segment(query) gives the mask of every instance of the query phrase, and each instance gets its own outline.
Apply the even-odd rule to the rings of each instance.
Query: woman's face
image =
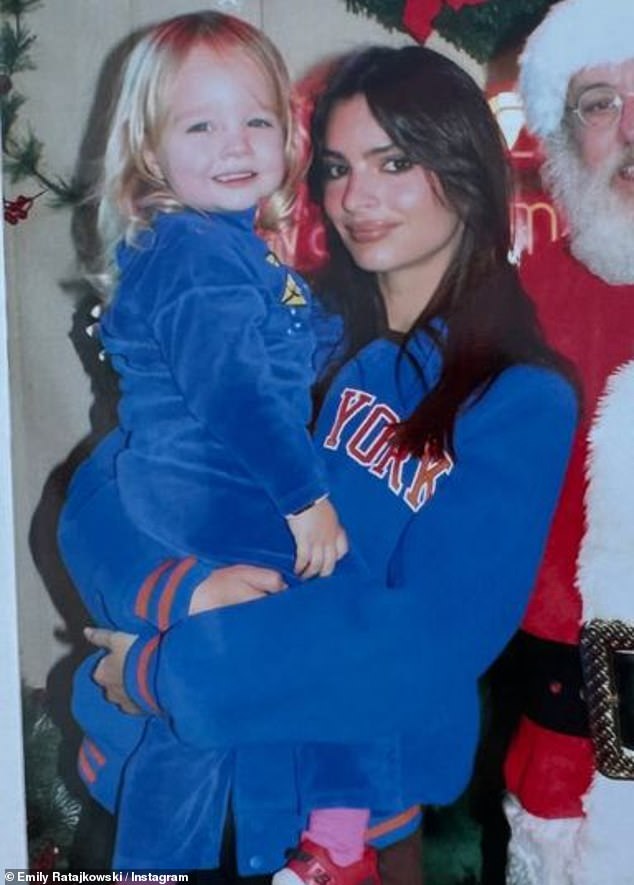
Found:
[[[449,264],[460,236],[462,226],[456,213],[445,201],[439,184],[432,175],[416,164],[394,143],[373,117],[364,96],[360,93],[335,105],[327,125],[324,156],[324,210],[359,268],[379,274],[379,282],[391,283],[406,282],[437,284]]]

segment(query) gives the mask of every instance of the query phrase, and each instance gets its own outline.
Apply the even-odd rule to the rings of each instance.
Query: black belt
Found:
[[[514,641],[515,670],[524,714],[544,728],[568,735],[593,738],[599,770],[608,776],[618,778],[634,778],[634,628],[622,622],[594,620],[588,623],[582,631],[581,646],[541,639],[520,630]]]
[[[542,639],[521,631],[514,640],[517,672],[521,683],[519,688],[524,714],[544,728],[568,735],[590,737],[587,705],[584,698],[583,674],[579,646]]]

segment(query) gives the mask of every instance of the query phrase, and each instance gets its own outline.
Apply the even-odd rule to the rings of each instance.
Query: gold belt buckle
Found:
[[[634,779],[634,750],[624,745],[619,710],[619,688],[616,675],[615,658],[617,654],[634,654],[634,625],[617,620],[592,619],[584,624],[581,636],[581,657],[586,701],[588,709],[590,733],[593,743],[597,768],[606,777],[617,779]]]

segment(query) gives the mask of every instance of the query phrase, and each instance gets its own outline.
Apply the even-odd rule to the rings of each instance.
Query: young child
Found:
[[[305,282],[278,261],[254,230],[255,219],[262,228],[273,228],[289,207],[299,165],[290,116],[288,76],[280,55],[263,34],[232,16],[210,12],[181,16],[154,27],[139,42],[128,62],[106,151],[100,224],[107,255],[116,251],[116,291],[100,322],[100,336],[120,379],[120,446],[115,459],[116,484],[125,508],[137,527],[165,546],[167,558],[186,556],[207,574],[218,564],[249,563],[278,569],[288,581],[330,573],[348,545],[329,498],[324,471],[308,433],[313,342],[310,324],[310,294]],[[276,885],[374,882],[374,856],[363,840],[370,812],[358,808],[315,811],[298,856],[274,878]],[[186,605],[191,583],[181,582],[175,604]],[[72,559],[82,552],[67,549],[63,551],[72,574],[78,575]],[[79,579],[79,587],[90,606],[90,594]]]

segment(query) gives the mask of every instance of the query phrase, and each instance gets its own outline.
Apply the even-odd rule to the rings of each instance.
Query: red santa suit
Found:
[[[608,414],[621,413],[621,429],[612,417],[609,432],[603,430],[605,407],[597,408],[616,370],[634,356],[634,285],[610,285],[597,277],[569,253],[567,241],[559,240],[525,259],[522,266],[524,284],[535,300],[549,342],[571,359],[578,369],[583,398],[583,415],[537,584],[523,624],[528,652],[524,659],[528,689],[524,714],[510,748],[505,767],[507,786],[518,802],[511,799],[506,810],[513,830],[509,882],[554,885],[617,885],[634,884],[634,782],[615,782],[619,799],[608,803],[616,820],[608,822],[605,809],[581,822],[584,812],[592,808],[591,796],[606,778],[597,778],[583,701],[580,697],[581,675],[577,649],[582,622],[587,616],[617,618],[634,623],[634,504],[625,484],[634,464],[634,363],[615,377],[629,377],[631,398],[624,404],[619,384],[620,401]],[[542,866],[514,830],[525,828],[528,820],[534,842],[549,855],[548,840],[552,840],[552,852]],[[614,561],[612,545],[630,549],[629,567],[605,573],[605,560]],[[629,836],[612,844],[603,831],[622,824],[628,819]],[[590,842],[595,850],[601,843],[608,849],[597,867],[590,857]],[[621,877],[616,873],[614,851],[628,855]],[[623,450],[627,427],[631,439],[627,455],[615,456]],[[592,603],[586,597],[589,584],[599,588]],[[604,478],[611,471],[621,475],[609,485]],[[629,519],[629,542],[619,539]],[[608,494],[622,503],[613,509]],[[608,465],[596,474],[593,463]],[[620,515],[611,526],[609,512]],[[548,826],[539,819],[551,819]]]

